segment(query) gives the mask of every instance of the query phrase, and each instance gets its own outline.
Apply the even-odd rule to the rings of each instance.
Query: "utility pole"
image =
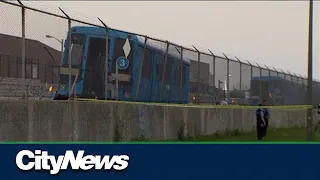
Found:
[[[309,0],[309,31],[308,50],[308,77],[307,96],[307,105],[309,105],[308,109],[307,110],[307,141],[312,141],[313,133],[312,127],[313,121],[313,117],[312,108],[313,110],[312,103],[312,90],[313,70],[313,61],[312,57],[313,51],[312,52],[313,46],[313,0]]]

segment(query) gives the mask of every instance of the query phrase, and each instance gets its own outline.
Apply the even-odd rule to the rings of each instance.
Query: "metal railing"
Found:
[[[59,82],[59,74],[60,66],[61,65],[49,63],[51,64],[42,63],[45,62],[40,59],[32,59],[27,57],[25,60],[25,64],[24,68],[25,74],[25,78],[28,79],[40,80],[45,83],[52,84],[58,84]],[[22,61],[21,57],[17,57],[12,55],[6,55],[0,54],[0,77],[17,78],[22,78],[22,71],[21,69],[22,65]]]
[[[283,105],[306,104],[306,92],[307,79],[300,75],[271,67],[265,65],[255,64],[246,60],[224,54],[214,53],[211,49],[203,50],[195,46],[191,47],[185,47],[168,41],[150,37],[145,35],[138,34],[115,29],[108,27],[102,20],[98,18],[90,20],[82,20],[70,12],[59,8],[54,8],[42,10],[33,3],[28,1],[1,1],[0,6],[2,17],[0,33],[13,35],[21,37],[21,51],[17,56],[21,57],[21,63],[14,68],[28,69],[28,56],[32,50],[26,41],[28,39],[34,40],[45,44],[58,50],[63,49],[63,40],[72,26],[93,26],[115,31],[128,33],[142,39],[145,44],[153,44],[164,50],[162,56],[157,59],[158,66],[164,74],[166,67],[169,62],[167,54],[174,54],[181,59],[186,58],[190,60],[190,79],[185,82],[190,82],[190,102],[201,103],[219,103],[224,100],[236,104],[257,104],[263,100],[267,100],[269,104],[278,105]],[[147,57],[145,47],[141,63],[139,83],[142,75],[143,76],[149,73],[143,69],[143,63],[152,59]],[[167,88],[160,88],[159,92],[151,93],[150,100],[157,96],[170,93]],[[317,95],[320,91],[320,83],[314,80],[314,88],[313,93]],[[161,87],[165,87],[168,78],[164,75],[160,77],[162,83]],[[313,103],[320,103],[320,97],[314,96]],[[21,77],[27,77],[28,70],[22,71]],[[44,81],[48,80],[42,76],[47,76],[40,73],[38,78]],[[143,92],[144,86],[139,85],[139,92]],[[108,49],[107,47],[105,54],[109,54]],[[53,39],[57,40],[60,42],[53,41]],[[71,44],[71,41],[65,43]],[[58,82],[52,80],[53,83]]]

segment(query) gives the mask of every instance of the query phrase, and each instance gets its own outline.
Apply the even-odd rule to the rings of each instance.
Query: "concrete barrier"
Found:
[[[163,140],[168,139],[172,140],[177,139],[179,134],[183,133],[185,136],[210,135],[219,132],[231,131],[237,129],[242,132],[247,132],[255,130],[255,109],[245,108],[210,108],[151,105],[130,103],[106,102],[56,101],[26,100],[0,100],[0,141],[129,141],[135,139]],[[278,128],[295,127],[304,127],[306,123],[306,109],[271,109],[271,114],[270,127]],[[314,115],[314,123],[319,121],[319,115]]]
[[[49,92],[47,86],[46,88],[46,84],[37,79],[24,79],[20,78],[4,77],[0,77],[0,98],[3,99],[20,99],[24,97],[29,98],[39,99],[50,98],[52,94],[53,93]],[[57,85],[49,85],[51,84],[47,85],[50,86],[57,87]]]

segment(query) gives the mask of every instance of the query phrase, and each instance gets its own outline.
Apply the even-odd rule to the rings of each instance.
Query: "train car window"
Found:
[[[126,39],[117,38],[116,40],[115,38],[114,50],[114,54],[112,63],[111,72],[114,73],[115,73],[116,61],[119,57],[124,56],[125,56],[124,52],[123,51],[123,47],[126,41]],[[127,58],[129,61],[129,67],[127,69],[123,70],[119,70],[119,73],[122,74],[132,74],[132,70],[133,56],[133,52],[134,52],[133,48],[134,42],[130,40],[129,40],[131,48],[131,50]]]
[[[85,35],[81,34],[72,34],[71,37],[71,43],[74,44],[80,45],[84,45],[85,41]]]
[[[174,66],[175,70],[174,68],[175,76],[175,85],[178,87],[180,87],[181,83],[181,75],[182,69],[181,71],[182,67],[182,64],[178,61],[177,61]]]
[[[83,56],[83,46],[81,45],[75,44],[71,44],[71,65],[74,66],[81,67],[81,60]]]
[[[164,84],[170,84],[171,80],[171,73],[172,61],[174,61],[170,58],[167,58],[167,61],[165,66],[163,66],[167,69],[165,69],[164,80]]]
[[[164,58],[163,56],[158,54],[157,61],[157,68],[156,70],[157,80],[160,80],[161,82],[162,78],[163,70]]]
[[[186,67],[183,63],[182,65],[182,87],[185,87],[186,79]]]
[[[146,48],[145,53],[143,64],[142,73],[142,77],[147,78],[149,78],[151,76],[152,62],[152,53],[148,48],[147,50]]]
[[[76,66],[78,68],[82,67],[81,66],[82,59],[84,51],[85,39],[85,35],[79,34],[72,34],[71,39],[71,48],[70,46],[71,52],[71,64],[72,66]]]

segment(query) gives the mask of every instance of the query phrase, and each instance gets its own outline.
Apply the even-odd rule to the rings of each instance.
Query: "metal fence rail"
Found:
[[[39,79],[43,82],[54,84],[59,83],[59,71],[57,66],[62,58],[61,53],[63,49],[63,40],[72,26],[94,26],[116,31],[128,33],[144,39],[145,44],[144,49],[144,53],[140,55],[141,59],[141,63],[139,80],[150,72],[144,69],[144,64],[152,60],[147,55],[146,47],[151,44],[155,45],[164,50],[162,55],[157,58],[157,66],[161,72],[157,78],[161,79],[162,84],[159,92],[155,92],[150,98],[151,101],[156,95],[161,97],[168,93],[165,85],[167,85],[166,68],[170,62],[167,54],[174,54],[178,57],[187,58],[191,61],[190,66],[190,102],[201,103],[218,103],[224,100],[236,104],[257,104],[263,100],[267,100],[269,104],[280,105],[306,104],[306,92],[307,80],[305,77],[264,65],[255,64],[246,60],[224,54],[213,53],[210,49],[204,51],[194,45],[192,48],[182,46],[168,41],[150,37],[145,35],[117,30],[109,27],[103,22],[99,18],[87,21],[82,20],[72,13],[59,8],[54,8],[42,10],[33,3],[28,1],[1,1],[0,5],[1,13],[1,22],[0,33],[20,37],[19,44],[20,48],[18,54],[2,54],[0,49],[1,64],[0,73],[0,77],[32,78]],[[42,58],[30,57],[33,51],[37,51],[28,40],[41,42],[49,47],[55,47],[55,50],[46,50],[47,58]],[[320,91],[320,82],[314,81],[314,88],[313,92],[316,96]],[[136,90],[136,99],[139,93],[143,91],[144,86],[138,86]],[[314,96],[313,103],[320,103],[320,97]],[[106,47],[106,51],[102,57],[106,59],[108,52]],[[178,64],[177,65],[174,70],[180,73]],[[48,63],[50,58],[55,61]],[[107,86],[106,81],[98,83],[103,83]],[[71,44],[71,40],[65,43]],[[37,66],[37,70],[32,69]],[[105,70],[102,73],[106,74]]]
[[[60,65],[56,64],[45,64],[39,59],[32,59],[27,57],[26,56],[24,69],[25,73],[25,78],[28,79],[38,79],[44,82],[51,84],[58,84],[59,82],[59,75]],[[21,78],[22,78],[22,61],[21,57],[17,57],[12,55],[8,55],[0,54],[0,77]]]

